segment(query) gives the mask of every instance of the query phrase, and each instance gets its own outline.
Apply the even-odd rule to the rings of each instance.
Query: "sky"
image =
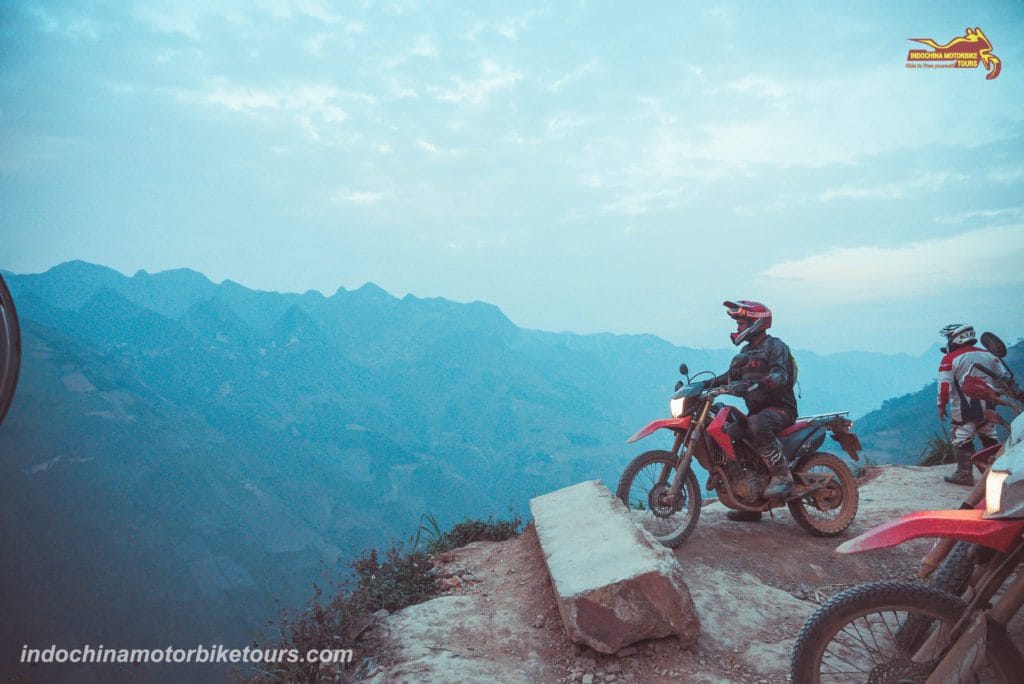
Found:
[[[332,293],[374,282],[392,294],[494,303],[518,326],[552,331],[650,333],[689,347],[729,347],[723,299],[759,299],[774,309],[774,332],[796,348],[828,353],[850,350],[924,353],[947,323],[968,322],[1013,341],[1024,335],[1024,45],[1024,5],[1020,2],[797,3],[683,2],[330,2],[319,0],[24,2],[0,2],[0,269],[31,274],[75,258],[106,265],[129,275],[185,267],[261,290]],[[906,67],[912,37],[946,42],[980,26],[1002,68],[990,81],[984,68],[932,69]]]

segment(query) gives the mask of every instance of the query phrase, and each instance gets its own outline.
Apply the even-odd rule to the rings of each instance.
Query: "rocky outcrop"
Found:
[[[637,641],[676,635],[684,645],[695,643],[699,633],[700,624],[679,564],[670,550],[663,547],[631,520],[623,504],[599,481],[588,481],[531,500],[530,506],[564,626],[569,638],[602,653],[613,653]]]
[[[697,531],[673,553],[680,565],[701,622],[701,632],[696,644],[681,644],[678,638],[649,639],[607,655],[569,640],[538,539],[532,524],[521,536],[503,543],[476,542],[453,552],[442,574],[460,575],[463,581],[445,589],[448,595],[384,618],[376,629],[380,642],[353,644],[374,666],[367,669],[373,683],[412,682],[547,682],[639,684],[683,681],[695,684],[780,684],[787,681],[793,644],[805,620],[825,600],[855,583],[914,575],[933,540],[919,539],[893,548],[852,555],[834,554],[838,543],[912,510],[956,508],[963,499],[963,488],[941,481],[951,466],[931,468],[890,466],[867,468],[861,485],[861,505],[852,527],[835,539],[810,536],[783,510],[756,523],[731,522],[722,503],[710,503],[703,510]],[[591,553],[605,547],[581,548],[575,558],[583,567],[596,568],[607,561]],[[1024,649],[1024,612],[1009,627],[1012,640]],[[587,524],[581,517],[568,520],[580,540]],[[448,597],[464,597],[473,602],[453,601]]]

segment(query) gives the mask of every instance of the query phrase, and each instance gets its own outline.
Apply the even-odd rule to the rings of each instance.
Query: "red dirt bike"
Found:
[[[670,403],[671,418],[653,421],[628,440],[630,444],[663,429],[674,434],[673,449],[648,451],[637,456],[626,468],[619,481],[616,494],[642,526],[668,548],[678,547],[691,533],[699,520],[702,498],[692,463],[693,458],[708,472],[707,491],[715,491],[721,503],[732,509],[759,513],[785,505],[801,527],[816,536],[836,536],[853,522],[859,503],[857,483],[849,467],[835,455],[819,451],[828,432],[855,461],[861,446],[844,412],[797,418],[794,424],[777,433],[794,479],[794,491],[787,499],[767,499],[763,494],[771,475],[745,435],[746,415],[737,408],[714,402],[722,394],[738,394],[738,383],[710,389],[696,379],[710,373],[706,371],[690,378],[685,363],[679,368],[687,383],[679,382]]]
[[[919,576],[930,581],[879,581],[858,585],[831,598],[808,619],[796,641],[792,658],[793,684],[816,684],[820,682],[960,682],[983,681],[1020,682],[1024,677],[1024,657],[1008,637],[1006,627],[1024,604],[1024,573],[1017,572],[1024,559],[1024,414],[1013,421],[1007,443],[977,452],[972,460],[987,473],[958,510],[913,512],[877,527],[837,547],[837,553],[856,553],[895,546],[917,537],[939,537],[939,541],[925,557]],[[984,389],[985,399],[1001,394],[1022,403],[1024,396],[1011,380],[1008,384]],[[1002,359],[1006,347],[994,336],[986,342],[982,343]]]

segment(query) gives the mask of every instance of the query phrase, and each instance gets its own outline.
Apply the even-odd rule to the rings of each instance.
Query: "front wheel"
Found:
[[[859,504],[859,493],[856,481],[849,467],[836,456],[823,452],[817,452],[802,460],[796,467],[797,473],[806,473],[814,475],[831,475],[831,480],[827,485],[804,496],[788,502],[788,507],[793,517],[800,526],[815,536],[828,537],[836,536],[848,528],[855,518]]]
[[[952,629],[966,609],[966,603],[951,594],[919,582],[879,581],[856,586],[838,594],[821,606],[805,623],[796,641],[791,662],[792,684],[822,684],[826,682],[925,682],[946,654]],[[976,674],[988,681],[1017,681],[1022,660],[1004,630],[990,621],[985,648],[985,661]]]
[[[646,452],[635,458],[627,467],[620,478],[615,495],[626,505],[632,519],[653,535],[664,546],[675,549],[691,534],[699,519],[701,503],[700,492],[696,477],[691,469],[688,470],[679,495],[673,503],[670,497],[676,458],[670,451],[655,450]]]

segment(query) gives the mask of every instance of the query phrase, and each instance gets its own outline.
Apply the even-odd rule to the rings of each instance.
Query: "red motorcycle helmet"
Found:
[[[766,331],[772,324],[772,313],[770,309],[760,302],[744,300],[728,301],[723,302],[730,317],[737,321],[737,331],[729,336],[734,344],[738,346],[745,341]],[[745,328],[740,325],[741,320],[747,322]]]

